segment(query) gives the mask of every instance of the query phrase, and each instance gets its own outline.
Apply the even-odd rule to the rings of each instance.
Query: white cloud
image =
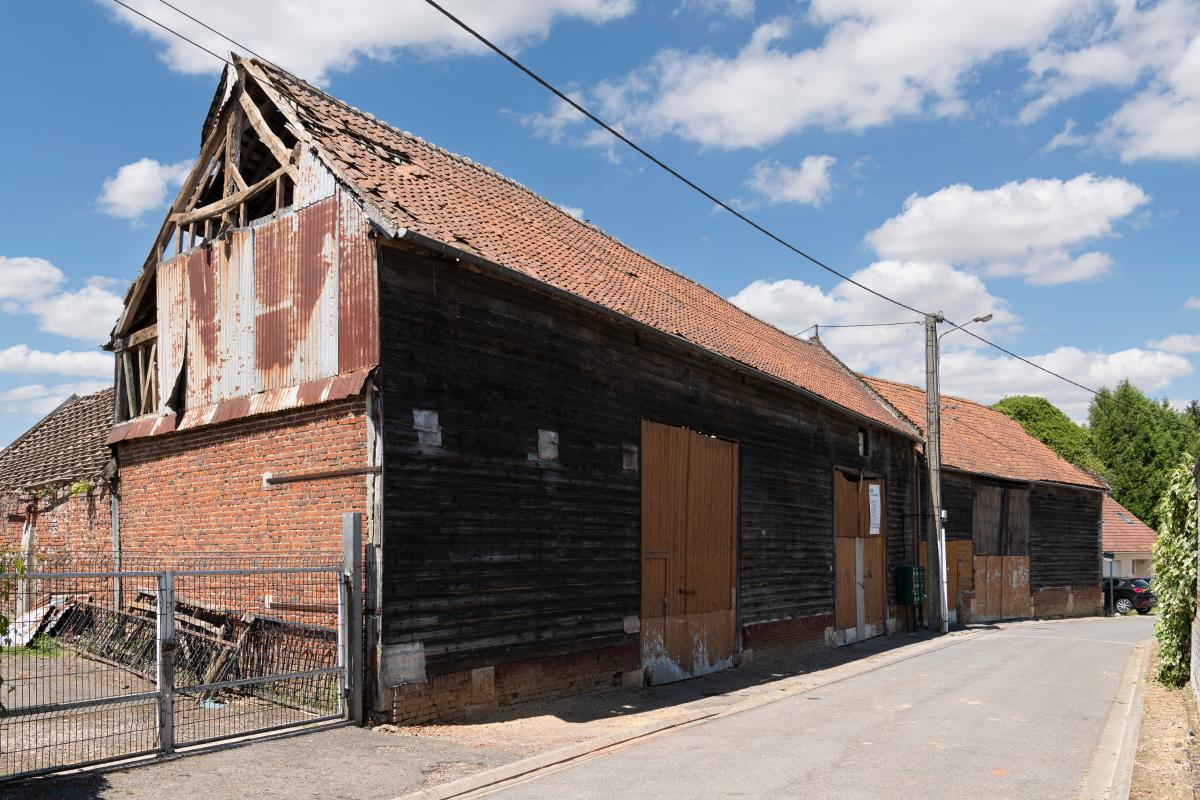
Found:
[[[64,351],[56,353],[33,350],[23,343],[0,350],[0,372],[5,372],[25,375],[34,374],[53,374],[75,376],[111,377],[113,370],[112,357],[108,354],[96,351],[87,352],[73,351]]]
[[[124,219],[137,220],[148,211],[161,208],[166,203],[168,189],[179,185],[189,174],[192,163],[189,159],[172,164],[163,164],[153,159],[145,158],[120,167],[116,175],[105,180],[98,202],[105,214]]]
[[[91,278],[83,289],[71,292],[63,292],[41,300],[32,307],[39,318],[41,330],[87,342],[100,343],[107,341],[118,316],[124,307],[122,297],[108,290],[109,280],[102,278]]]
[[[570,216],[582,221],[584,212],[582,208],[563,205],[556,206],[562,211]]]
[[[11,312],[20,310],[27,304],[38,300],[57,291],[59,286],[65,279],[65,275],[49,261],[40,258],[0,256],[0,310]]]
[[[1067,100],[1100,87],[1135,91],[1102,125],[1098,140],[1129,162],[1147,159],[1187,159],[1200,157],[1200,6],[1188,0],[1161,0],[1155,3],[1118,2],[1089,17],[1074,37],[1049,42],[1028,60],[1037,97],[1022,110],[1020,120],[1027,123]]]
[[[1174,353],[1187,354],[1200,353],[1200,335],[1192,334],[1176,334],[1157,340],[1148,341],[1146,346],[1153,349]]]
[[[821,339],[853,369],[922,386],[924,381],[924,340],[922,329],[910,314],[843,281],[827,292],[798,280],[756,281],[730,299],[746,310],[794,334],[819,321]],[[950,333],[942,339],[941,377],[944,391],[988,404],[1011,394],[1044,395],[1076,420],[1085,420],[1091,395],[1011,357],[1005,356],[963,333]],[[885,286],[900,300],[921,309],[932,295],[938,297],[948,318],[958,322],[989,312],[995,314],[991,322],[972,327],[990,340],[1005,342],[1023,329],[1007,302],[991,294],[979,276],[941,264],[888,261],[875,263],[851,276],[867,286]],[[1194,368],[1185,357],[1157,350],[1130,349],[1110,353],[1062,347],[1031,357],[1032,361],[1092,387],[1114,386],[1126,377],[1148,393],[1162,391],[1176,379],[1191,374]],[[859,328],[832,328],[827,325],[909,321],[915,324]]]
[[[1008,183],[995,189],[977,190],[966,184],[952,185],[927,196],[911,195],[904,203],[904,211],[865,236],[868,243],[884,258],[941,261],[981,268],[991,276],[1020,276],[1033,284],[1056,284],[1102,277],[1113,270],[1109,255],[1095,251],[1074,255],[1072,249],[1098,238],[1113,235],[1113,225],[1150,200],[1136,183],[1084,174],[1067,181],[1035,179]]]
[[[1088,143],[1088,137],[1082,134],[1076,132],[1076,123],[1074,119],[1068,119],[1065,124],[1063,129],[1050,140],[1043,148],[1043,152],[1051,152],[1064,147],[1076,147],[1084,145]]]
[[[918,317],[843,281],[826,293],[819,287],[795,279],[774,281],[756,280],[730,298],[733,303],[787,331],[797,334],[815,323],[821,324],[820,335],[840,357],[857,369],[868,370],[908,362],[921,365],[924,341]],[[979,276],[942,264],[882,260],[854,273],[851,277],[868,286],[886,286],[891,297],[919,309],[928,304],[930,297],[937,297],[947,318],[960,321],[991,312],[995,318],[987,324],[988,336],[1008,336],[1020,329],[1019,320],[1006,301],[991,294]],[[960,334],[945,339],[947,349],[979,346],[977,341]],[[854,328],[832,328],[828,325],[907,322],[912,324]]]
[[[112,278],[94,277],[87,280],[83,288],[73,291],[64,290],[65,274],[48,261],[40,258],[0,256],[0,311],[12,314],[28,314],[37,317],[40,330],[95,344],[105,342],[123,306],[123,299],[109,289],[116,283]]]
[[[829,171],[837,160],[830,156],[805,156],[798,168],[788,166],[774,159],[765,159],[755,164],[750,177],[745,181],[745,185],[752,189],[771,204],[792,203],[819,206],[829,198],[832,186]]]
[[[1200,310],[1200,297],[1189,297],[1184,304],[1185,309],[1190,310]]]
[[[413,48],[430,57],[482,51],[482,46],[425,3],[379,2],[372,0],[343,0],[334,4],[323,0],[264,0],[247,4],[244,0],[210,0],[195,11],[209,25],[303,77],[323,83],[331,70],[349,70],[362,59],[388,60],[401,48]],[[525,0],[519,3],[500,3],[493,0],[459,0],[452,5],[455,14],[484,35],[509,47],[545,39],[556,19],[577,19],[597,25],[629,15],[635,6],[633,0]],[[125,9],[116,8],[113,15],[163,45],[162,58],[173,70],[186,73],[213,73],[223,66],[218,60]],[[152,0],[129,0],[129,5],[171,27],[217,54],[228,53],[231,43]]]
[[[1040,395],[1048,399],[1077,421],[1084,421],[1093,395],[1008,356],[992,357],[979,350],[943,354],[941,374],[943,391],[979,402],[991,403],[1010,395],[1021,394]],[[1030,357],[1031,361],[1092,388],[1113,387],[1126,378],[1147,393],[1161,392],[1175,380],[1191,374],[1194,368],[1187,359],[1179,355],[1135,348],[1115,352],[1085,351],[1076,347],[1060,347],[1046,353]],[[918,363],[918,370],[909,369],[891,377],[912,382],[923,379]]]
[[[0,416],[6,416],[22,418],[41,418],[56,408],[71,395],[81,396],[94,393],[109,386],[109,382],[97,381],[70,382],[49,387],[38,384],[23,385],[0,392]]]
[[[965,3],[930,0],[897,3],[890,0],[816,0],[810,4],[805,21],[824,32],[818,45],[807,48],[788,48],[796,21],[780,17],[757,27],[746,44],[732,55],[703,51],[666,50],[620,80],[601,83],[593,92],[604,113],[644,137],[671,133],[706,146],[720,148],[763,147],[810,126],[859,131],[903,117],[920,115],[955,116],[967,109],[961,89],[974,69],[1001,54],[1038,47],[1080,11],[1070,0],[1050,0],[1033,4],[988,0]]]
[[[755,8],[755,0],[682,0],[675,13],[678,14],[685,11],[692,11],[704,14],[722,15],[738,19],[745,19],[753,16]]]

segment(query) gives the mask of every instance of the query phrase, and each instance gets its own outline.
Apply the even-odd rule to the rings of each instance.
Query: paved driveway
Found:
[[[761,707],[688,728],[553,771],[487,796],[512,799],[661,798],[889,798],[1046,798],[1075,798],[1135,645],[1153,634],[1152,618],[1091,619],[1006,628]]]

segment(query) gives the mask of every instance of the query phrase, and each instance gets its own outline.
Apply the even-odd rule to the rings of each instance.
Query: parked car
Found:
[[[1106,606],[1112,611],[1115,606],[1115,612],[1123,614],[1133,610],[1143,615],[1148,614],[1157,603],[1157,599],[1148,581],[1138,578],[1104,578],[1102,587]],[[1111,586],[1111,606],[1110,603],[1110,584]]]

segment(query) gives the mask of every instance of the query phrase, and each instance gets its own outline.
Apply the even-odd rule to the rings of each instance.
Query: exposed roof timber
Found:
[[[246,92],[242,92],[239,98],[240,107],[245,111],[248,120],[265,146],[267,146],[278,163],[285,168],[292,179],[296,180],[298,176],[295,166],[295,152],[288,149],[268,125],[259,108]]]
[[[207,205],[193,210],[174,214],[170,218],[172,223],[178,225],[185,225],[198,220],[215,216],[236,207],[259,193],[273,184],[281,176],[285,174],[291,174],[287,166],[280,166],[276,170],[254,184]]]

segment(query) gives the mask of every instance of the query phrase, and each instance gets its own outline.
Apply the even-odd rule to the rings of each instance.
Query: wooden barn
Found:
[[[1101,510],[1107,487],[1096,477],[1064,461],[1040,441],[1026,433],[1020,424],[997,410],[960,398],[942,395],[942,503],[946,514],[948,590],[951,620],[970,622],[1011,618],[1102,614],[1101,575]],[[866,382],[911,419],[923,419],[926,393],[917,387],[868,377]],[[928,498],[926,472],[922,469],[922,497]]]
[[[113,434],[121,478],[120,535],[128,547],[188,550],[275,548],[285,553],[338,551],[340,511],[363,511],[368,526],[367,658],[375,716],[403,721],[453,718],[474,710],[620,684],[658,683],[713,671],[774,651],[855,641],[903,626],[909,615],[894,604],[893,568],[914,559],[915,426],[820,344],[788,336],[490,169],[402,132],[263,62],[239,59],[225,76],[205,122],[195,170],[180,188],[113,335],[119,393]]]

